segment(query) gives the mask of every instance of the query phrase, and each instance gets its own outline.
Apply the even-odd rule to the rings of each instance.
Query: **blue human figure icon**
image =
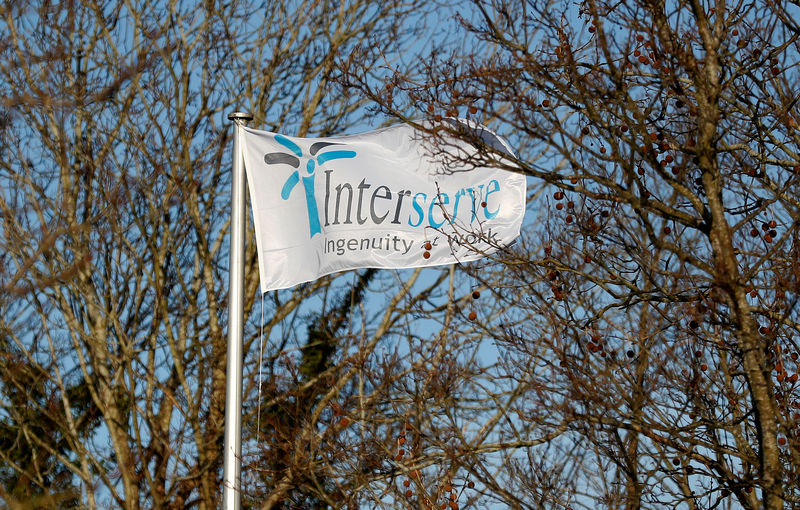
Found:
[[[317,142],[312,145],[309,150],[311,156],[305,164],[305,175],[300,175],[300,165],[303,154],[301,149],[296,143],[281,135],[275,135],[275,141],[289,149],[293,154],[281,153],[271,153],[265,154],[264,159],[267,164],[288,164],[297,169],[290,174],[281,189],[281,199],[288,200],[295,186],[302,180],[307,208],[309,224],[309,237],[321,233],[321,227],[318,209],[314,192],[315,172],[317,166],[321,166],[328,161],[355,157],[355,151],[345,150],[334,150],[322,153],[314,158],[320,150],[328,146],[341,144],[329,142]]]

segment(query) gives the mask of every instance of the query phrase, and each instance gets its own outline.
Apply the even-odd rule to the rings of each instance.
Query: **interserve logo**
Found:
[[[356,152],[351,150],[333,150],[317,154],[321,150],[329,146],[342,145],[338,143],[324,142],[315,142],[309,149],[309,156],[306,163],[304,175],[301,176],[301,163],[304,158],[302,149],[290,139],[278,134],[274,136],[274,140],[279,144],[287,148],[290,152],[277,152],[265,154],[264,158],[265,164],[287,164],[296,169],[289,176],[283,185],[281,192],[282,200],[288,200],[294,188],[302,180],[304,190],[308,216],[310,238],[321,232],[321,227],[318,209],[314,192],[314,185],[316,170],[330,160],[352,158],[356,157]]]

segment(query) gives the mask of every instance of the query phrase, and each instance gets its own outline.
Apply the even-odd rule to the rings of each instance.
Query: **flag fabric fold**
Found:
[[[355,135],[324,138],[298,138],[246,128],[243,139],[244,159],[254,218],[262,292],[290,287],[334,272],[359,268],[407,268],[448,264],[479,259],[511,243],[519,234],[525,208],[526,184],[522,175],[492,167],[473,167],[465,163],[478,149],[465,142],[453,139],[438,145],[408,125],[398,125]],[[471,125],[483,142],[509,153],[507,144],[485,128]]]

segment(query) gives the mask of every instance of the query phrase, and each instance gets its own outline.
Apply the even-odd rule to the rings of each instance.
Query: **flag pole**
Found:
[[[241,429],[242,407],[243,343],[244,299],[245,192],[245,176],[241,142],[244,124],[253,118],[251,114],[243,112],[235,112],[228,115],[228,119],[235,123],[232,164],[231,207],[231,222],[228,308],[229,312],[227,354],[226,393],[224,444],[223,501],[223,510],[240,510],[241,478]]]

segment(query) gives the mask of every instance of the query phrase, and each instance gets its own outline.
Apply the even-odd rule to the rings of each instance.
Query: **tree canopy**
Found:
[[[517,413],[512,436],[535,442],[553,430],[565,430],[547,447],[561,446],[557,462],[534,447],[524,468],[503,465],[495,493],[506,491],[512,506],[533,500],[544,506],[652,506],[778,508],[797,503],[798,469],[798,239],[800,164],[798,153],[798,5],[773,2],[488,2],[476,1],[460,23],[473,36],[474,46],[434,56],[412,69],[392,68],[382,88],[364,80],[364,67],[351,63],[346,82],[380,103],[385,112],[403,118],[464,116],[483,122],[512,140],[519,156],[507,168],[531,176],[536,222],[514,259],[496,271],[476,272],[504,311],[503,323],[486,329],[505,353],[506,371],[526,397],[505,400],[507,415]]]
[[[0,215],[0,495],[7,508],[217,508],[221,496],[231,143],[230,112],[250,111],[253,127],[299,136],[328,136],[399,120],[414,123],[435,141],[443,132],[467,138],[482,151],[478,161],[529,176],[528,219],[520,241],[479,262],[425,270],[383,271],[368,269],[337,274],[257,299],[258,275],[252,230],[247,245],[242,503],[245,508],[785,508],[800,499],[798,354],[800,132],[798,50],[800,9],[795,2],[565,2],[474,0],[448,6],[413,0],[365,1],[165,2],[94,1],[3,3],[0,51]],[[446,118],[474,119],[507,138],[517,157],[502,159]]]

